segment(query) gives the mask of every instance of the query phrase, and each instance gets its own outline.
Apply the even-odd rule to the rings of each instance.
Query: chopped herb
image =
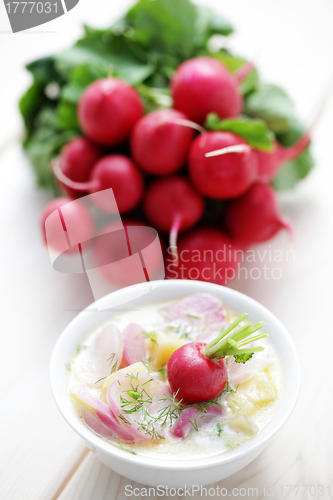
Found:
[[[225,387],[221,393],[222,394],[226,394],[231,392],[236,393],[238,389],[239,385],[239,383],[235,389],[231,387],[228,380],[227,381],[226,385]]]
[[[218,437],[221,437],[222,431],[223,433],[224,427],[219,423],[217,423],[217,429]]]
[[[114,373],[117,369],[118,360],[116,359],[114,363],[115,364],[112,364],[114,360],[115,356],[115,353],[112,353],[106,361],[109,361],[109,365],[111,370],[109,375],[107,375],[101,378],[94,383],[95,385],[103,380],[104,380],[109,376]]]
[[[156,335],[154,331],[148,332],[144,332],[144,331],[142,332],[149,340],[157,345],[158,345],[156,338]]]
[[[141,361],[144,365],[149,373],[158,373],[162,375],[163,376],[167,376],[167,373],[165,368],[160,368],[156,369],[151,367],[151,362],[152,362],[151,358],[147,358],[149,359],[146,361],[143,360]]]
[[[81,352],[86,349],[87,349],[88,346],[86,345],[79,345],[77,348],[75,356],[78,356],[80,353]]]
[[[200,317],[196,315],[188,313],[189,314],[186,314],[187,317],[195,319],[200,319]]]

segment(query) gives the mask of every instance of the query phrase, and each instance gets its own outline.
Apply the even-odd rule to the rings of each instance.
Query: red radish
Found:
[[[206,281],[224,285],[230,280],[234,278],[238,264],[238,260],[237,249],[233,242],[223,233],[217,229],[209,228],[201,228],[195,230],[189,234],[180,239],[178,249],[179,261],[178,266],[171,264],[167,265],[168,278],[187,279]]]
[[[226,385],[228,376],[227,366],[225,356],[234,356],[235,361],[243,363],[252,357],[253,353],[264,349],[260,347],[252,347],[243,349],[243,346],[266,336],[265,332],[252,337],[248,336],[260,329],[265,323],[241,326],[234,330],[246,317],[248,313],[244,313],[226,328],[209,344],[194,342],[186,344],[174,352],[167,363],[167,375],[171,390],[179,399],[188,404],[203,402],[216,398],[222,392]]]
[[[152,279],[158,274],[163,263],[161,246],[159,240],[156,244],[157,233],[154,230],[136,221],[128,220],[123,220],[124,229],[119,228],[119,223],[114,222],[104,227],[95,242],[93,250],[93,257],[99,271],[106,280],[116,285],[122,286],[126,286]],[[143,263],[141,259],[144,251]]]
[[[76,190],[87,191],[91,194],[98,193],[98,196],[92,196],[91,198],[94,204],[107,213],[114,213],[115,207],[113,198],[109,196],[109,191],[104,194],[102,190],[113,189],[119,212],[124,213],[128,212],[135,208],[142,198],[144,186],[142,176],[140,172],[133,162],[127,156],[114,154],[103,157],[95,163],[90,175],[89,181],[80,183],[72,181],[63,174],[60,164],[57,161],[53,163],[53,170],[59,181],[71,188]]]
[[[211,131],[197,137],[193,142],[190,149],[188,164],[190,176],[194,184],[200,193],[212,198],[221,199],[235,198],[245,192],[255,180],[257,175],[257,159],[255,154],[247,143],[241,137],[229,132]]]
[[[78,243],[86,242],[93,237],[93,224],[89,212],[81,202],[67,197],[59,197],[49,202],[42,212],[41,217],[41,224],[44,241],[47,245],[61,253],[65,252],[74,253],[79,251]]]
[[[142,117],[144,110],[141,99],[137,91],[124,81],[117,78],[110,77],[98,80],[89,85],[82,95],[79,102],[78,109],[78,117],[80,125],[85,135],[90,139],[98,144],[108,146],[113,146],[121,144],[129,138],[131,131],[137,121]]]
[[[256,150],[258,161],[258,175],[257,180],[263,182],[270,182],[276,175],[285,162],[291,160],[298,158],[304,151],[310,143],[310,138],[309,133],[305,133],[294,145],[287,147],[281,146],[276,140],[274,143],[274,148],[272,152],[268,152]]]
[[[186,61],[179,66],[175,73],[171,82],[171,86],[174,108],[184,113],[192,120],[202,125],[210,112],[216,112],[221,119],[238,116],[241,112],[243,107],[243,99],[238,87],[238,81],[221,62],[216,59],[205,57],[198,57]]]
[[[146,341],[147,337],[143,334],[143,329],[139,324],[131,323],[126,326],[123,332],[123,341],[124,345],[123,360],[126,366],[147,359],[147,348]]]
[[[203,350],[205,343],[193,342],[183,346],[174,352],[170,358],[167,365],[167,375],[171,390],[174,394],[179,390],[177,397],[188,404],[207,401],[216,397],[220,394],[227,382],[227,367],[224,359],[213,361],[205,357]]]
[[[170,236],[170,246],[175,248],[178,232],[188,229],[197,223],[200,219],[204,210],[204,200],[193,188],[189,182],[184,178],[179,176],[174,176],[161,179],[156,181],[148,188],[144,202],[144,212],[149,221],[158,229],[164,231],[171,231]]]
[[[64,175],[73,181],[78,182],[87,182],[91,171],[95,163],[102,155],[102,151],[98,148],[87,139],[83,137],[77,137],[67,143],[65,147],[62,150],[60,156],[60,167]],[[76,190],[69,187],[65,184],[59,182],[61,189],[69,196],[73,198],[78,198],[89,193]]]
[[[240,197],[230,202],[226,209],[225,218],[226,229],[231,237],[236,241],[246,245],[254,243],[261,242],[271,239],[279,230],[286,228],[292,238],[292,229],[290,223],[284,219],[279,214],[276,196],[274,191],[268,184],[257,182],[244,194]]]
[[[193,130],[189,125],[188,118],[181,112],[169,109],[155,111],[145,116],[138,121],[133,130],[131,140],[131,149],[134,160],[143,170],[156,175],[162,175],[171,174],[177,171],[184,165],[191,142],[193,138]]]

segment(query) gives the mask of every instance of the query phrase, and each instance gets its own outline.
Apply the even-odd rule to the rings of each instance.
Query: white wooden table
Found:
[[[82,20],[102,27],[106,19],[114,20],[131,2],[98,2],[99,12],[93,11],[96,2],[83,0],[70,14],[32,32],[10,35],[3,4],[0,5],[1,88],[0,99],[0,207],[1,234],[0,245],[1,266],[0,433],[0,500],[108,500],[125,498],[125,485],[131,483],[106,468],[84,446],[58,413],[50,393],[48,369],[52,349],[62,330],[79,310],[91,302],[91,293],[82,276],[61,274],[54,272],[40,238],[39,215],[50,196],[36,188],[31,170],[18,142],[22,128],[16,107],[17,99],[30,79],[23,69],[23,63],[64,47],[79,34]],[[333,105],[330,101],[315,132],[313,147],[318,167],[296,191],[281,196],[283,213],[291,218],[295,227],[295,260],[279,264],[283,277],[278,280],[235,280],[231,286],[248,294],[272,310],[288,328],[298,348],[302,367],[302,390],[296,410],[286,425],[273,440],[264,453],[245,469],[221,483],[230,492],[235,488],[258,488],[258,494],[248,493],[246,498],[264,498],[265,494],[275,499],[287,497],[288,485],[330,485],[333,498],[333,444],[332,421],[333,365],[332,361],[333,343],[331,320],[333,268],[332,264],[333,174],[332,133]],[[301,116],[308,118],[333,77],[333,31],[331,27],[333,6],[330,0],[281,0],[277,2],[237,0],[230,2],[211,0],[206,2],[222,12],[238,27],[238,34],[228,44],[258,62],[265,78],[283,85],[294,97]],[[274,241],[260,247],[260,251],[287,247],[287,237],[281,233]],[[308,490],[303,496],[304,487],[296,496],[294,488],[289,498],[329,498],[327,488],[323,497]],[[274,266],[266,256],[262,265]]]

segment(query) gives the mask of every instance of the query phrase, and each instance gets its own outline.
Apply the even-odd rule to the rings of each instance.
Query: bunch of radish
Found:
[[[149,225],[158,230],[167,248],[167,277],[196,279],[225,284],[232,275],[229,271],[237,267],[237,250],[270,239],[281,229],[290,229],[290,224],[280,215],[274,190],[269,184],[285,161],[299,156],[309,144],[308,133],[290,148],[283,148],[276,141],[272,152],[259,151],[250,146],[242,137],[227,131],[206,131],[204,127],[207,116],[213,112],[221,119],[238,117],[243,111],[243,100],[239,84],[254,68],[248,63],[236,73],[231,73],[218,59],[199,57],[184,62],[177,69],[171,82],[172,109],[160,109],[144,115],[143,102],[137,90],[121,79],[110,77],[97,80],[86,88],[81,97],[77,112],[83,136],[75,138],[66,145],[52,166],[60,187],[66,195],[60,203],[112,188],[120,214],[129,218],[135,224]],[[224,208],[221,220],[211,226],[204,222],[209,200],[217,200]],[[96,198],[98,207],[102,212],[112,214],[114,207],[106,198]],[[78,227],[89,225],[86,212],[78,209],[76,213]],[[196,252],[211,252],[210,260],[203,262],[193,260]],[[226,269],[225,273],[212,274],[216,264]],[[43,214],[43,229],[44,222],[52,207],[47,206]],[[223,261],[215,258],[222,249],[226,252]]]

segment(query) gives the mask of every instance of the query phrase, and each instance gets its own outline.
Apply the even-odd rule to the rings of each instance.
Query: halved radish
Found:
[[[147,359],[147,339],[143,332],[143,328],[139,325],[135,323],[131,323],[126,326],[123,332],[123,342],[124,346],[123,355],[123,361],[128,365]]]
[[[96,434],[102,437],[106,438],[110,438],[115,437],[114,432],[110,431],[112,430],[104,424],[99,417],[87,408],[83,407],[81,411],[81,416],[83,421],[88,428]]]
[[[226,310],[222,302],[215,296],[208,294],[193,294],[168,307],[161,308],[160,311],[168,321],[175,322],[181,321],[182,322],[198,328],[210,325],[216,325],[223,326],[226,319]]]
[[[70,387],[70,393],[73,398],[83,406],[81,410],[88,410],[89,414],[87,411],[83,411],[82,417],[86,424],[87,423],[88,427],[98,434],[103,435],[103,437],[108,437],[112,436],[127,441],[134,441],[133,435],[127,432],[121,427],[113,413],[108,406],[96,398],[89,392],[88,388],[83,385]],[[106,434],[105,426],[108,430],[110,432]]]
[[[121,332],[114,324],[110,323],[101,330],[96,337],[93,344],[84,349],[82,349],[78,355],[73,361],[71,366],[74,373],[81,381],[90,385],[100,385],[104,382],[100,380],[119,369],[122,358],[123,352],[123,342]]]
[[[190,434],[210,422],[214,419],[222,415],[223,409],[217,405],[213,404],[208,406],[203,411],[204,406],[198,405],[195,407],[186,408],[175,422],[172,427],[171,432],[172,435],[181,438],[186,438]]]
[[[138,373],[120,377],[111,384],[108,390],[106,398],[110,408],[118,419],[122,420],[124,428],[129,432],[135,436],[136,440],[158,439],[164,437],[168,430],[168,426],[164,425],[162,419],[156,420],[160,415],[159,411],[172,403],[164,400],[172,396],[169,386],[163,382],[144,373]]]

